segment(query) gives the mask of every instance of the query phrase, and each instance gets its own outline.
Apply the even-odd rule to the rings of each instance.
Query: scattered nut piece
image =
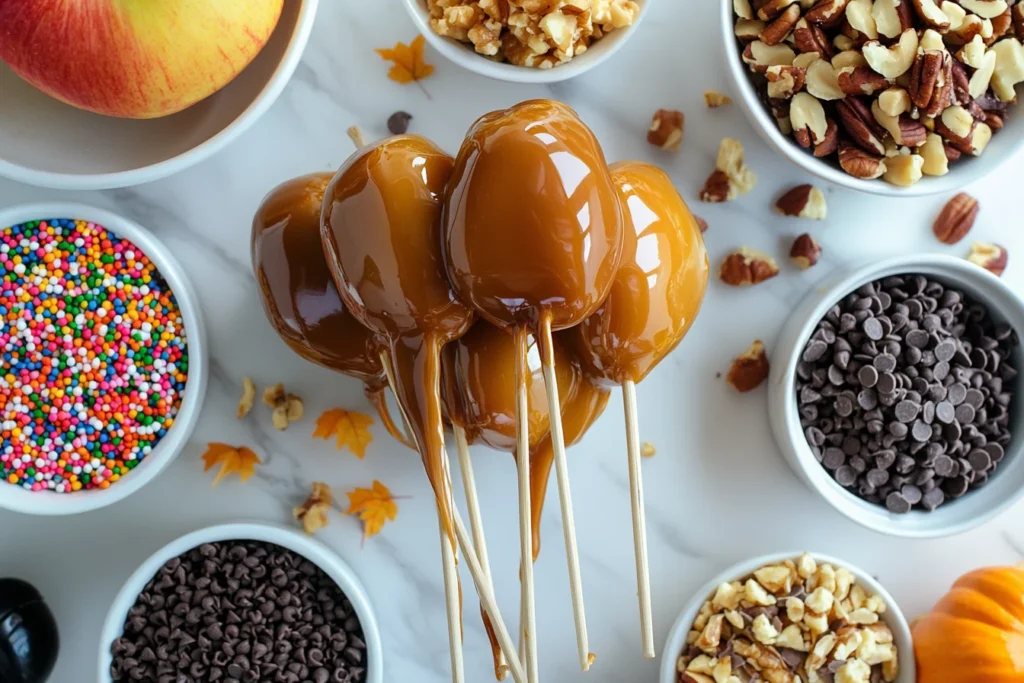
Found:
[[[647,141],[651,144],[662,149],[670,151],[678,151],[681,146],[684,132],[685,118],[682,112],[674,110],[659,109],[654,115],[647,134]]]
[[[853,144],[844,141],[839,144],[839,161],[841,168],[849,174],[860,179],[874,179],[882,177],[887,169],[886,162],[880,157],[871,155]]]
[[[769,374],[770,368],[764,345],[760,340],[756,340],[743,354],[735,359],[727,375],[727,383],[739,392],[744,393],[751,391],[759,386],[766,380]]]
[[[790,251],[790,258],[797,267],[804,270],[813,266],[818,262],[822,250],[820,245],[811,235],[804,233],[796,238]]]
[[[253,407],[256,394],[256,388],[251,378],[244,376],[242,395],[239,401],[237,409],[237,418],[241,419],[247,416]]]
[[[924,160],[921,156],[914,154],[891,157],[886,160],[886,170],[883,176],[885,181],[897,186],[906,187],[917,183],[923,176],[922,168]]]
[[[721,266],[719,273],[720,279],[726,284],[733,286],[745,286],[758,284],[775,276],[779,273],[779,268],[776,262],[771,256],[747,247],[742,247],[727,256]]]
[[[327,514],[332,504],[332,491],[327,484],[315,481],[312,485],[312,492],[305,502],[293,509],[293,517],[302,523],[304,532],[311,535],[328,524]]]
[[[720,144],[716,162],[716,169],[709,177],[700,193],[700,200],[707,202],[720,202],[734,200],[738,195],[748,193],[757,183],[757,175],[745,165],[743,148],[740,142],[731,138],[724,138]]]
[[[647,458],[653,457],[656,453],[656,448],[652,443],[644,441],[641,447],[641,456]]]
[[[732,104],[732,101],[730,97],[714,90],[707,90],[704,95],[706,106],[710,108],[716,108]]]
[[[699,216],[694,216],[694,220],[695,220],[702,234],[708,230],[708,224],[706,220]]]
[[[294,394],[286,393],[283,384],[279,383],[264,389],[263,396],[264,403],[272,408],[272,423],[275,428],[282,431],[286,430],[290,423],[297,421],[302,418],[304,410],[302,400]]]
[[[994,243],[974,242],[968,255],[967,260],[989,271],[997,276],[1001,276],[1005,270],[1008,262],[1008,254],[1005,248]]]
[[[818,220],[825,220],[827,216],[827,207],[824,195],[819,189],[809,184],[805,184],[795,187],[784,194],[776,201],[775,208],[778,213],[787,216]]]
[[[965,237],[973,226],[980,208],[977,199],[966,193],[959,193],[947,202],[933,224],[933,232],[938,240],[943,243],[949,245],[955,244]]]

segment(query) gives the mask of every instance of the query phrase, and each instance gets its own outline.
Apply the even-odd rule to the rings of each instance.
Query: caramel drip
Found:
[[[320,238],[320,211],[324,190],[330,180],[330,174],[317,173],[289,180],[275,188],[264,198],[253,219],[251,243],[251,255],[255,275],[260,287],[262,305],[269,321],[285,342],[300,356],[333,370],[364,380],[382,380],[383,374],[373,335],[353,317],[343,304],[326,263]]]
[[[639,382],[669,353],[681,342],[699,312],[707,286],[709,271],[708,258],[697,222],[667,175],[656,167],[640,162],[624,162],[611,166],[612,177],[619,192],[627,225],[622,258],[608,296],[595,313],[568,333],[586,374],[616,385],[628,380]]]
[[[387,403],[385,390],[386,386],[380,386],[374,383],[366,383],[364,387],[364,394],[378,414],[385,429],[390,435],[400,443],[411,449],[416,451],[416,445],[394,421],[392,417]]]

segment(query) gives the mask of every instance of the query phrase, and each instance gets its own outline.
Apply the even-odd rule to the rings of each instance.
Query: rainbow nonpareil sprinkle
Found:
[[[188,356],[184,324],[174,296],[152,262],[132,243],[91,222],[70,219],[49,219],[0,228],[0,480],[31,490],[63,493],[109,487],[141,462],[170,429],[179,408],[188,373]]]

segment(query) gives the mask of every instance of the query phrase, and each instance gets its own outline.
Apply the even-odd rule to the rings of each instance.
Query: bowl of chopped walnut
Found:
[[[753,558],[728,568],[698,591],[670,631],[662,659],[660,683],[699,683],[765,681],[774,683],[914,683],[915,665],[909,624],[891,595],[868,573],[842,561],[815,553],[781,553]]]
[[[894,196],[919,196],[952,191],[993,172],[1024,147],[1024,117],[1012,116],[1016,85],[1024,80],[1024,4],[1000,0],[792,0],[721,0],[722,29],[729,71],[741,95],[739,103],[758,132],[776,150],[807,171],[836,184],[871,193]]]
[[[571,79],[601,64],[621,48],[644,16],[650,0],[472,0],[402,0],[412,18],[431,45],[448,59],[469,70],[499,80],[523,83],[551,83]]]

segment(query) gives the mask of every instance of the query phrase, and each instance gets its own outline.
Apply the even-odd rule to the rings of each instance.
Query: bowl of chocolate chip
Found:
[[[175,540],[150,557],[127,581],[109,611],[101,635],[98,680],[102,683],[174,681],[239,681],[249,683],[383,683],[382,647],[376,620],[365,592],[352,570],[324,544],[286,528],[264,523],[232,523],[201,529]]]
[[[837,277],[832,284],[817,288],[794,312],[777,341],[770,378],[769,414],[776,441],[793,470],[837,510],[866,527],[891,535],[924,538],[962,533],[994,517],[1024,496],[1024,441],[1019,433],[1024,420],[1018,372],[1024,362],[1018,331],[1024,330],[1024,302],[996,276],[966,261],[943,255],[911,255],[874,263]]]

